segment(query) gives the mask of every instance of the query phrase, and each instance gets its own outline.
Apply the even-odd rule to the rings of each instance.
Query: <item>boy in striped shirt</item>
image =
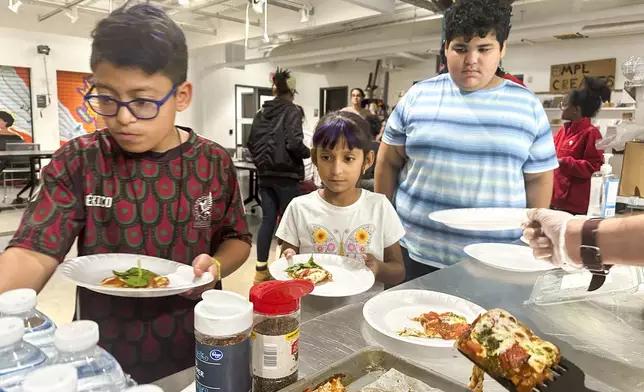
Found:
[[[383,137],[376,169],[376,192],[384,193],[392,200],[407,232],[401,243],[407,268],[406,281],[463,260],[465,245],[482,242],[509,242],[519,238],[519,231],[477,232],[455,230],[429,220],[428,213],[440,210],[460,208],[507,207],[548,207],[552,196],[553,171],[558,165],[549,123],[539,99],[524,87],[495,75],[501,60],[505,54],[512,13],[511,6],[497,0],[459,0],[445,13],[446,29],[445,53],[449,72],[414,85],[401,100],[390,117]]]

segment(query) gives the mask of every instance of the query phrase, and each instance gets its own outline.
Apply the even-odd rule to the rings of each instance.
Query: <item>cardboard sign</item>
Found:
[[[552,94],[564,94],[582,87],[584,76],[606,78],[608,82],[608,87],[612,90],[614,89],[616,66],[616,58],[608,59],[573,63],[556,65],[551,65],[550,88],[549,92]]]
[[[624,154],[624,158],[620,180],[619,193],[620,196],[631,196],[644,197],[644,143],[632,142],[627,142]]]

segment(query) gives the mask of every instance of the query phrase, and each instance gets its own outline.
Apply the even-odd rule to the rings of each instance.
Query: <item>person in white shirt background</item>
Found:
[[[276,236],[283,241],[282,256],[290,260],[295,254],[320,253],[336,254],[354,258],[363,258],[378,280],[386,285],[396,285],[404,279],[405,273],[399,240],[404,236],[405,232],[396,212],[387,197],[357,187],[360,177],[374,162],[374,153],[370,149],[373,137],[368,122],[355,113],[341,111],[328,114],[321,119],[313,136],[312,158],[323,184],[323,189],[294,199],[283,214]]]
[[[305,174],[302,188],[303,188],[302,194],[306,194],[313,190],[313,186],[308,184],[313,184],[316,188],[321,186],[321,182],[316,168],[313,163],[311,158],[307,158],[303,160],[304,162]],[[313,130],[308,122],[302,107],[297,105],[301,112],[303,121],[302,126],[304,138],[303,141],[306,147],[312,148]]]

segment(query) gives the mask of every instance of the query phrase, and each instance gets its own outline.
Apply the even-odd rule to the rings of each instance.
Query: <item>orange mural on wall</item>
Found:
[[[63,71],[57,71],[58,98],[59,104],[59,117],[60,139],[61,145],[76,137],[105,127],[103,118],[92,111],[88,104],[83,99],[92,86],[89,80],[91,75],[86,73]]]
[[[30,68],[7,66],[0,66],[0,117],[2,121],[0,124],[0,134],[12,134],[17,135],[26,142],[33,142],[32,114],[31,109]]]

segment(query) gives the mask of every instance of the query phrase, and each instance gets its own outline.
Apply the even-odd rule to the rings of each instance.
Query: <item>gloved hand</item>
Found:
[[[528,216],[530,220],[524,227],[524,236],[530,241],[530,245],[533,249],[534,255],[537,259],[542,259],[551,261],[554,265],[562,265],[567,264],[579,268],[580,265],[572,261],[567,253],[565,243],[565,235],[568,222],[572,219],[577,219],[572,215],[566,212],[544,209],[533,209],[528,212]]]

